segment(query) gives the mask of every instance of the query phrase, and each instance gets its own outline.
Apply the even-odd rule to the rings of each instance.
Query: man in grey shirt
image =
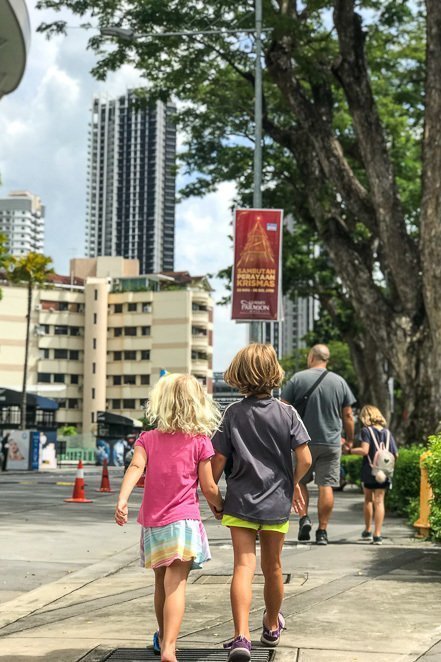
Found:
[[[326,545],[328,541],[327,532],[328,522],[332,512],[334,503],[333,487],[339,486],[342,433],[343,426],[347,443],[352,445],[354,438],[354,424],[352,408],[356,400],[345,380],[335,373],[326,371],[330,355],[328,347],[322,344],[317,344],[310,350],[307,361],[308,369],[295,373],[283,389],[281,399],[290,404],[304,409],[302,419],[311,438],[310,447],[312,458],[312,464],[310,469],[300,482],[302,492],[305,502],[305,507],[300,513],[300,518],[298,539],[305,541],[310,539],[311,521],[308,515],[309,495],[307,485],[315,475],[315,483],[319,486],[318,509],[319,524],[316,534],[316,544]],[[315,388],[306,400],[301,400],[315,384]]]

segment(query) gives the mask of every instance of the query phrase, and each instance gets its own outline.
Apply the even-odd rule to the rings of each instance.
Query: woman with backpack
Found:
[[[394,438],[386,426],[386,420],[378,408],[372,405],[365,405],[360,412],[360,419],[363,426],[360,435],[361,445],[356,448],[344,446],[348,453],[363,456],[361,476],[364,493],[364,512],[365,528],[361,535],[362,540],[371,542],[376,545],[382,545],[382,527],[385,514],[384,499],[386,491],[390,488],[394,468],[395,460],[398,455],[397,446]],[[372,534],[372,521],[374,525],[374,530]]]

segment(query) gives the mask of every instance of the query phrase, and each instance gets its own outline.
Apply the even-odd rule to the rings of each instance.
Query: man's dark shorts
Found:
[[[304,485],[312,481],[313,477],[316,485],[323,486],[338,487],[340,483],[340,470],[341,446],[329,445],[309,444],[309,448],[311,452],[312,462],[310,469],[300,482]]]

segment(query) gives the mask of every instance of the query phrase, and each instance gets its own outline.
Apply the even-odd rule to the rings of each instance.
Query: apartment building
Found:
[[[95,97],[93,101],[89,137],[86,237],[86,254],[91,257],[102,256],[120,256],[139,259],[141,274],[174,269],[175,213],[176,129],[174,120],[175,106],[158,101],[141,107],[134,93],[130,90],[116,98]]]
[[[0,233],[6,235],[6,247],[9,253],[15,256],[21,256],[31,252],[43,253],[44,243],[45,215],[45,209],[39,197],[27,191],[14,191],[4,198],[0,198]]]
[[[74,425],[86,434],[95,431],[98,411],[110,411],[137,419],[143,416],[144,404],[162,369],[195,375],[212,392],[213,301],[207,277],[193,277],[185,271],[140,276],[137,272],[137,260],[104,257],[95,259],[77,259],[71,261],[71,275],[67,277],[54,276],[50,288],[35,291],[32,305],[28,381],[28,390],[56,400],[59,404],[58,423]],[[3,298],[0,302],[0,386],[20,389],[23,371],[27,296],[26,288],[2,284]]]

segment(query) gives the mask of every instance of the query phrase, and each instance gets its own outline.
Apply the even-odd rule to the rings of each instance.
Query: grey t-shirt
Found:
[[[340,446],[342,429],[342,407],[355,405],[356,400],[345,380],[334,372],[329,371],[327,375],[309,397],[303,420],[311,438],[311,444]],[[304,395],[323,372],[324,368],[310,368],[294,374],[282,391],[281,398],[292,404]]]
[[[260,399],[248,396],[239,402],[231,404],[225,411],[220,428],[215,434],[212,441],[215,450],[227,457],[231,457],[233,462],[232,470],[227,482],[227,488],[224,509],[225,514],[261,524],[279,524],[288,520],[291,508],[294,485],[293,476],[292,450],[309,441],[309,435],[293,407],[271,397]]]

